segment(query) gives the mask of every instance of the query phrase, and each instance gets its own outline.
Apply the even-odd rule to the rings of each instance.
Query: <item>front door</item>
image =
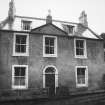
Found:
[[[45,87],[48,87],[49,91],[49,95],[52,96],[55,94],[55,73],[54,68],[50,67],[46,69],[45,74],[46,72],[45,77]]]

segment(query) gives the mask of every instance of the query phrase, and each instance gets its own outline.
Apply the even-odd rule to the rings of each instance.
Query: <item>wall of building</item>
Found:
[[[9,32],[0,32],[0,89],[10,89],[11,87],[11,82],[12,78],[11,80],[12,74],[12,69],[11,71],[12,67],[13,66],[11,66],[13,62],[12,59],[12,47],[13,37],[13,33]]]
[[[28,65],[28,87],[34,89],[43,87],[43,72],[44,68],[48,65],[53,65],[57,68],[58,72],[58,86],[65,86],[69,87],[71,91],[79,90],[76,87],[75,67],[76,66],[88,66],[88,76],[89,80],[88,87],[89,90],[99,89],[103,86],[102,79],[103,72],[105,75],[105,72],[104,67],[105,67],[104,63],[104,58],[103,45],[102,41],[89,39],[86,39],[87,43],[87,59],[78,59],[74,57],[74,38],[61,36],[62,37],[58,36],[57,38],[58,42],[58,57],[52,58],[47,58],[43,57],[43,37],[42,35],[34,34],[29,35],[29,56],[25,57],[18,57],[12,56],[13,52],[13,33],[11,32],[1,32],[0,35],[0,85],[1,83],[0,89],[11,89],[12,83],[12,65],[16,64],[20,64],[20,65],[24,64]]]

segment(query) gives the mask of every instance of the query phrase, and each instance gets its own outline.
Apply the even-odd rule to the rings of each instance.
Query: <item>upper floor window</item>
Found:
[[[55,36],[43,36],[43,56],[46,57],[57,57],[57,37]]]
[[[14,38],[13,51],[13,55],[16,56],[28,56],[28,52],[29,40],[29,35],[27,34],[20,33],[16,33],[14,34]]]
[[[12,88],[15,89],[24,89],[28,87],[28,66],[26,65],[13,65],[12,68]]]
[[[31,29],[31,21],[24,21],[23,19],[22,24],[22,30],[23,30],[27,31]]]
[[[87,57],[86,46],[86,40],[82,39],[74,39],[74,43],[75,55],[76,58],[86,58]]]
[[[64,31],[65,31],[70,35],[74,34],[74,30],[75,26],[66,24],[62,24]]]
[[[88,75],[87,66],[77,66],[76,69],[76,86],[78,87],[87,86],[88,84]]]
[[[71,36],[74,32],[74,26],[70,25],[67,25],[68,29],[68,34],[71,34]]]

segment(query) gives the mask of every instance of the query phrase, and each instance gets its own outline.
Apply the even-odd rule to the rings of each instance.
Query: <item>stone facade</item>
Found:
[[[65,86],[65,87],[69,87],[70,90],[78,90],[78,88],[76,88],[76,82],[75,67],[78,66],[87,66],[88,68],[88,87],[85,87],[89,90],[99,89],[102,88],[102,77],[105,72],[104,69],[104,61],[103,42],[102,40],[92,39],[85,38],[87,47],[87,58],[83,59],[77,58],[75,58],[74,53],[74,41],[75,37],[77,39],[79,38],[74,36],[72,37],[63,35],[61,36],[57,35],[57,57],[43,57],[43,35],[46,35],[44,34],[27,33],[29,34],[29,56],[13,56],[13,39],[14,33],[19,33],[21,32],[7,31],[2,31],[1,29],[0,34],[0,49],[1,47],[0,54],[0,67],[1,65],[0,74],[0,79],[1,89],[11,89],[12,87],[12,65],[28,65],[28,88],[38,89],[39,88],[43,88],[43,71],[46,66],[51,65],[55,66],[57,68],[58,72],[58,87]]]

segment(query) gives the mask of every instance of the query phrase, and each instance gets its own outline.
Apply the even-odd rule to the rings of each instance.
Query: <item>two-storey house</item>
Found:
[[[11,0],[9,10],[8,16],[5,20],[1,22],[0,27],[0,91],[3,92],[3,90],[12,90],[10,91],[19,90],[27,90],[34,89],[38,90],[45,88],[49,90],[50,94],[57,94],[57,88],[64,87],[68,87],[69,91],[92,90],[101,89],[103,86],[103,75],[105,72],[103,41],[100,36],[99,36],[88,27],[87,16],[83,10],[79,18],[79,23],[68,22],[56,20],[53,20],[51,14],[50,14],[44,19],[30,17],[20,16],[15,15],[14,8],[14,4],[13,0]]]

